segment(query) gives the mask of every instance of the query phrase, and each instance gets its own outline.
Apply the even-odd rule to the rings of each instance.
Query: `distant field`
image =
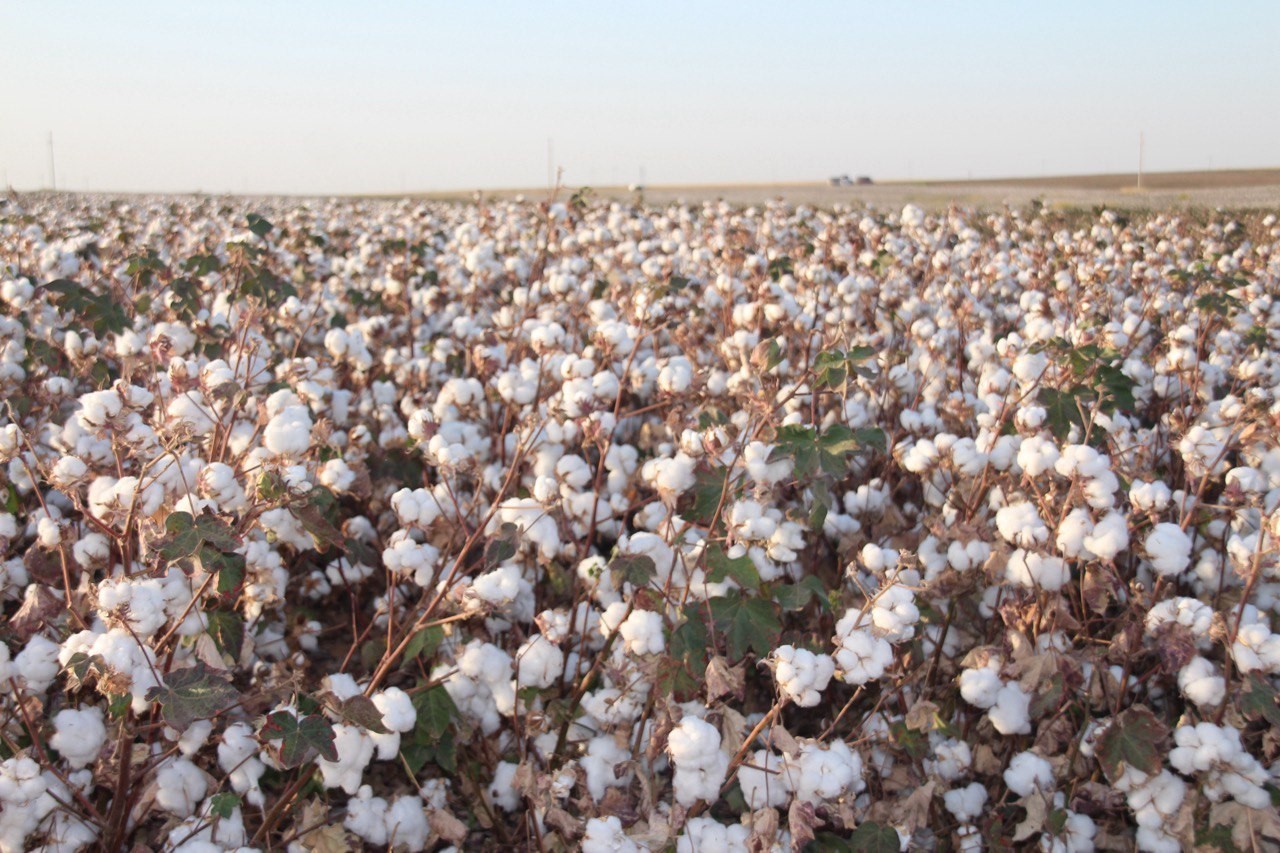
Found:
[[[848,187],[834,187],[825,182],[749,184],[657,185],[645,189],[644,200],[659,203],[721,199],[737,204],[757,204],[774,198],[792,203],[828,206],[841,203],[896,207],[911,202],[934,210],[955,203],[985,208],[1008,205],[1023,206],[1036,199],[1050,206],[1094,206],[1099,204],[1122,208],[1153,209],[1188,207],[1280,208],[1280,168],[1262,169],[1146,173],[1139,190],[1136,173],[994,179],[890,182]],[[486,197],[544,197],[546,188],[484,191]],[[637,195],[625,187],[592,187],[597,196],[630,200]],[[451,192],[419,194],[431,198],[471,198],[470,193]]]

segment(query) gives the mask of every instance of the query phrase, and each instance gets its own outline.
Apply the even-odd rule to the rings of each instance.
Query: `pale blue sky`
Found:
[[[548,139],[569,184],[635,182],[643,168],[648,183],[812,181],[843,172],[898,178],[1032,175],[1135,170],[1139,131],[1145,131],[1148,170],[1280,166],[1280,2],[810,2],[320,2],[93,2],[0,0],[0,176],[22,190],[49,185],[47,134],[53,132],[58,184],[64,188],[329,193],[546,185]]]

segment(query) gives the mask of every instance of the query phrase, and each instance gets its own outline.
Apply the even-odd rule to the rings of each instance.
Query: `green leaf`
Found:
[[[1241,853],[1234,841],[1232,828],[1224,824],[1217,824],[1210,828],[1196,828],[1194,839],[1197,850],[1204,848],[1215,848],[1226,853]]]
[[[249,213],[246,218],[246,222],[248,229],[260,238],[265,238],[274,228],[273,224],[257,213]]]
[[[678,701],[687,700],[698,694],[702,686],[702,675],[708,666],[708,633],[699,606],[687,604],[682,610],[682,622],[668,633],[668,654],[661,659],[656,680],[657,689],[664,695],[677,696]]]
[[[1092,402],[1084,396],[1084,389],[1077,386],[1067,391],[1046,387],[1041,388],[1038,395],[1038,401],[1046,410],[1046,425],[1059,441],[1066,439],[1073,425],[1079,427],[1082,433],[1086,425],[1081,414],[1081,405],[1087,406]]]
[[[1151,774],[1159,772],[1162,766],[1160,743],[1168,735],[1168,729],[1144,706],[1135,706],[1119,713],[1098,741],[1096,752],[1099,762],[1109,779],[1114,783],[1123,773],[1125,764],[1131,765],[1144,773]]]
[[[280,741],[276,749],[278,761],[287,768],[298,767],[318,757],[335,762],[338,756],[335,744],[335,732],[328,720],[317,714],[306,715],[300,719],[289,711],[278,711],[268,716],[259,736],[265,741]]]
[[[1280,707],[1277,703],[1277,692],[1266,679],[1254,673],[1249,676],[1245,690],[1241,695],[1240,706],[1241,712],[1249,719],[1266,719],[1272,726],[1280,727]]]
[[[410,662],[421,656],[428,660],[433,657],[445,637],[443,627],[436,625],[422,628],[412,636],[404,651],[404,662]]]
[[[754,563],[746,554],[736,558],[730,558],[720,544],[714,543],[708,547],[706,556],[707,568],[706,580],[710,583],[722,583],[727,576],[733,578],[741,587],[752,590],[760,588],[761,579]]]
[[[0,506],[6,513],[17,515],[21,507],[21,500],[20,495],[16,487],[11,483],[6,483],[3,495],[3,502]]]
[[[695,485],[683,497],[681,503],[681,514],[686,518],[702,524],[710,524],[722,502],[727,506],[733,499],[732,494],[726,495],[731,483],[731,471],[726,466],[710,469],[705,469],[695,472]]]
[[[382,713],[370,698],[362,694],[356,694],[340,701],[335,699],[331,702],[329,707],[341,718],[344,723],[352,724],[378,734],[386,734],[390,731],[385,726]]]
[[[205,616],[208,623],[207,633],[212,637],[220,653],[229,657],[234,661],[238,661],[243,647],[244,635],[244,622],[236,612],[223,609],[205,610]]]
[[[237,794],[230,792],[221,792],[210,797],[210,814],[222,819],[231,819],[235,809],[242,804],[242,800]]]
[[[484,564],[488,567],[492,567],[512,558],[517,553],[520,542],[520,530],[514,523],[504,522],[500,527],[498,532],[486,542],[484,557]]]
[[[617,590],[622,589],[624,584],[629,583],[637,589],[645,587],[656,575],[656,566],[653,560],[649,556],[641,554],[621,554],[609,562],[609,569],[613,586]]]
[[[307,494],[305,501],[289,505],[289,510],[301,523],[314,540],[317,550],[324,551],[331,545],[343,550],[343,535],[337,525],[338,515],[338,501],[331,491],[321,486],[314,486]]]
[[[746,598],[736,591],[727,596],[710,599],[709,604],[716,628],[724,634],[728,644],[729,656],[734,661],[745,656],[749,650],[754,650],[760,658],[766,656],[776,643],[782,627],[771,602],[756,597]]]
[[[778,602],[785,611],[798,611],[803,609],[812,601],[816,600],[822,609],[829,612],[831,607],[827,596],[827,592],[818,576],[808,575],[798,582],[793,584],[781,584],[774,587],[773,592],[774,600]]]
[[[776,283],[785,275],[792,274],[794,267],[794,261],[788,256],[782,255],[770,261],[767,268],[768,274],[771,280]]]
[[[152,687],[146,694],[146,701],[160,704],[162,714],[167,724],[178,730],[184,729],[197,720],[211,718],[230,707],[240,698],[238,692],[225,675],[198,662],[195,666],[171,671],[165,676],[163,685]]]
[[[419,742],[430,742],[439,739],[447,732],[452,721],[457,714],[457,710],[451,696],[442,684],[438,684],[416,693],[412,696],[412,702],[417,713],[417,722],[414,732],[414,739]]]

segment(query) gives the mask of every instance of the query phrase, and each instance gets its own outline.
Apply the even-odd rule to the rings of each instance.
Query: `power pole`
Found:
[[[51,190],[55,192],[57,188],[56,183],[56,175],[52,132],[48,132],[48,147],[49,163],[51,182]]]
[[[1137,188],[1141,191],[1143,183],[1144,161],[1144,133],[1140,130],[1139,139],[1139,148],[1138,169]]]

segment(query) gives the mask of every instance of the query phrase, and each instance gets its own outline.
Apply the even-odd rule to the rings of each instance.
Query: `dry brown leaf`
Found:
[[[559,831],[562,836],[569,839],[581,837],[583,830],[583,822],[558,806],[551,806],[546,810],[545,819],[546,823]]]
[[[454,845],[461,845],[467,837],[468,831],[466,824],[444,809],[434,809],[429,812],[428,817],[429,826],[434,834]]]
[[[778,811],[773,808],[765,808],[751,812],[750,818],[750,835],[748,841],[748,849],[754,853],[763,853],[772,849],[777,840],[780,818]]]
[[[745,674],[744,664],[730,666],[726,658],[722,656],[716,656],[711,659],[705,672],[708,700],[712,701],[726,695],[732,696],[741,700],[744,694]]]
[[[1034,791],[1017,802],[1026,809],[1026,818],[1016,826],[1013,840],[1017,842],[1024,841],[1042,830],[1052,805],[1048,795],[1040,791]]]
[[[910,834],[921,828],[929,825],[929,820],[936,784],[932,781],[922,786],[916,787],[908,797],[898,803],[892,812],[893,818],[892,822],[893,826]]]
[[[722,739],[722,749],[732,755],[736,753],[742,744],[749,729],[747,722],[743,716],[731,707],[725,706],[720,711],[721,719],[719,727]]]
[[[975,773],[982,775],[998,775],[1003,772],[1005,764],[995,753],[991,746],[986,743],[980,743],[973,749],[973,768]]]
[[[65,603],[46,586],[33,583],[26,588],[21,607],[9,620],[9,626],[17,635],[19,639],[25,642],[48,622],[65,610]]]
[[[939,714],[939,707],[936,703],[926,700],[919,700],[911,707],[905,718],[905,724],[908,729],[924,732],[932,730]]]
[[[811,803],[798,800],[794,800],[788,810],[788,828],[791,835],[792,851],[798,851],[803,850],[805,846],[815,838],[815,828],[817,821],[814,807]]]
[[[358,841],[339,823],[331,822],[329,809],[323,802],[313,799],[304,803],[298,822],[299,829],[314,827],[298,838],[303,848],[316,853],[346,853],[359,847]]]
[[[1275,809],[1252,809],[1231,800],[1226,802],[1214,804],[1210,809],[1209,822],[1210,827],[1221,824],[1231,827],[1233,843],[1242,850],[1261,850],[1274,849],[1274,841],[1280,841],[1280,816]]]

